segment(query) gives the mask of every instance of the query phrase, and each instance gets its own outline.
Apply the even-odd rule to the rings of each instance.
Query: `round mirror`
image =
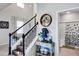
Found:
[[[52,21],[52,17],[48,14],[44,14],[44,16],[43,14],[40,20],[41,25],[45,26],[46,27],[50,25]]]

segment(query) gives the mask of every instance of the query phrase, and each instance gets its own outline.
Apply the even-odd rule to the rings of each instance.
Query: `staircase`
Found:
[[[25,24],[24,24],[16,30],[14,32],[11,33],[9,33],[9,52],[8,55],[12,55],[12,56],[25,56],[26,55],[29,48],[31,48],[31,45],[33,45],[35,43],[35,41],[33,41],[34,38],[36,40],[37,38],[36,38],[36,33],[35,32],[36,32],[36,29],[37,27],[36,26],[38,25],[38,22],[36,22],[36,17],[37,15],[34,16],[34,17],[31,18],[29,21],[26,22]],[[28,23],[31,22],[33,19],[35,22],[34,23],[35,23],[31,29],[30,28],[28,32],[24,34],[23,32],[22,36],[17,41],[15,41],[15,43],[13,43],[12,39],[13,40],[12,37],[17,31],[24,27],[25,25],[27,25]],[[33,33],[34,32],[34,33]],[[32,35],[33,35],[33,36]],[[36,38],[36,39],[35,38]]]
[[[12,55],[18,56],[22,56],[23,50],[23,45],[21,44],[19,45],[17,45],[16,49],[12,50]]]

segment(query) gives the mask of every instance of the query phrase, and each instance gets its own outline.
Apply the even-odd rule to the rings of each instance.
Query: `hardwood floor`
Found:
[[[60,48],[60,56],[79,56],[79,49],[74,49],[64,48]]]
[[[64,48],[60,48],[60,55],[58,56],[79,56],[79,49],[74,49]],[[8,56],[8,45],[0,45],[0,56]]]
[[[7,56],[8,54],[8,44],[4,45],[0,45],[0,56]]]

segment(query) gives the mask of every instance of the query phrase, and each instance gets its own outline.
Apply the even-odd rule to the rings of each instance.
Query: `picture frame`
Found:
[[[9,22],[7,21],[0,21],[0,29],[9,29]]]

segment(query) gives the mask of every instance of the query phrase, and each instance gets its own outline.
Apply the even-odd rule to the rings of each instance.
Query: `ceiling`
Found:
[[[13,3],[0,3],[0,11],[1,11],[5,9]],[[67,11],[72,12],[77,12],[78,13],[79,12],[79,8],[70,10],[64,11],[59,13],[61,14],[65,14]],[[24,5],[29,5],[30,8],[30,4],[28,3]],[[55,7],[57,5],[56,3]],[[59,5],[61,5],[60,3]],[[79,5],[78,3],[77,5]],[[74,5],[74,4],[73,3],[73,5]]]
[[[1,11],[12,4],[13,3],[0,3],[0,11]],[[31,3],[27,3],[27,4],[24,5],[29,5],[30,7]]]
[[[79,13],[79,8],[74,8],[76,9],[73,9],[65,11],[59,13],[60,15],[67,14],[67,12],[72,13]]]
[[[3,3],[1,4],[0,5],[1,6],[0,9],[0,13],[7,16],[14,16],[19,17],[23,17],[28,19],[33,16],[33,3],[24,3],[24,8],[18,7],[16,3],[10,3],[12,4],[7,3]],[[2,7],[3,8],[1,8],[1,7]]]
[[[10,5],[12,4],[10,3],[0,3],[0,11],[1,11]]]

